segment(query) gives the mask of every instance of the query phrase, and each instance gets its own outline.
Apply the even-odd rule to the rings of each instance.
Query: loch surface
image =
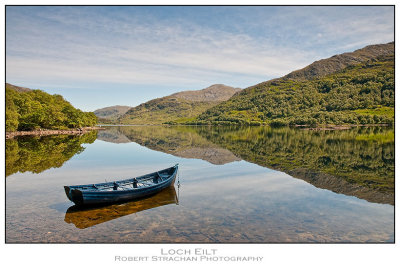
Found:
[[[6,141],[6,243],[13,243],[209,243],[327,243],[394,242],[394,138],[393,129],[380,127],[332,131],[320,131],[300,129],[257,127],[236,128],[220,127],[186,127],[132,126],[128,127],[108,127],[104,130],[79,136],[21,137]],[[127,179],[172,166],[179,162],[179,173],[174,186],[146,199],[94,208],[79,208],[67,199],[63,186]]]

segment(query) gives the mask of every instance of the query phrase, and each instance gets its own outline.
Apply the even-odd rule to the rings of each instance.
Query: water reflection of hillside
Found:
[[[85,149],[81,145],[84,143],[92,143],[96,140],[97,130],[80,136],[63,135],[41,136],[23,136],[16,138],[6,140],[5,144],[6,156],[6,176],[19,172],[27,172],[40,173],[48,169],[61,167],[63,164],[75,155],[83,151]]]
[[[242,159],[266,167],[282,171],[297,178],[303,179],[317,187],[348,195],[352,195],[373,202],[394,204],[394,129],[380,127],[360,128],[354,128],[349,130],[333,131],[317,131],[287,128],[252,127],[244,128],[219,128],[211,127],[206,129],[202,128],[198,129],[199,134],[214,143],[229,150]]]
[[[112,143],[127,143],[131,142],[124,134],[119,131],[119,128],[116,128],[112,127],[110,128],[106,128],[106,129],[99,132],[97,138],[97,139]]]
[[[372,202],[394,204],[394,133],[393,129],[381,127],[359,128],[336,131],[317,131],[287,128],[253,127],[194,127],[137,126],[114,128],[119,134],[134,142],[152,149],[181,157],[202,159],[214,164],[223,164],[242,159],[269,168],[282,171],[292,176],[308,182],[319,188],[326,189],[339,193],[358,197]]]
[[[123,141],[128,140],[137,143],[150,149],[167,153],[184,158],[190,158],[201,159],[209,162],[218,165],[240,160],[240,158],[236,157],[233,153],[209,141],[197,133],[193,127],[178,127],[156,126],[133,126],[129,127],[121,127],[109,128],[106,130],[99,132],[98,139],[109,142],[120,143],[116,141]]]

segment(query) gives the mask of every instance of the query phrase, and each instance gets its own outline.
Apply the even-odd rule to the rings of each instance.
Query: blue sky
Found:
[[[259,7],[204,7],[87,7],[59,6],[51,7],[7,6],[6,11],[6,82],[21,86],[41,89],[52,94],[61,94],[75,106],[85,111],[92,111],[98,108],[115,105],[135,106],[148,100],[184,90],[198,90],[219,83],[244,88],[274,78],[282,76],[322,58],[364,47],[371,44],[386,43],[394,40],[394,8],[370,6],[318,7],[271,6]]]

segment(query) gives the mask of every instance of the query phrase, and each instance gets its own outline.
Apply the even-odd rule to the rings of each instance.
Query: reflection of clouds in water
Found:
[[[228,168],[221,170],[210,168],[206,171],[200,171],[196,174],[192,175],[189,181],[185,183],[188,187],[192,187],[194,192],[201,192],[206,190],[219,192],[223,189],[224,193],[228,191],[236,191],[240,190],[244,192],[259,191],[264,191],[271,192],[280,190],[284,190],[287,186],[294,187],[299,184],[292,180],[291,177],[281,172],[266,172],[262,170],[253,171],[249,170],[247,172],[242,170],[247,168],[246,162],[241,162],[244,163],[235,166],[231,165]],[[213,184],[213,188],[209,188],[209,184]],[[182,176],[185,176],[185,172],[182,170]],[[261,188],[255,188],[255,186],[261,186]]]
[[[246,175],[234,175],[235,170],[230,168],[231,174],[225,178],[218,175],[209,177],[205,183],[196,179],[185,187],[181,194],[181,204],[189,207],[191,213],[198,213],[205,217],[205,212],[195,204],[201,202],[202,206],[208,208],[207,212],[214,211],[209,217],[214,218],[217,222],[219,218],[229,218],[231,222],[227,225],[240,225],[239,219],[246,221],[251,218],[254,225],[257,221],[265,228],[280,228],[287,231],[292,228],[296,229],[296,234],[305,233],[311,230],[318,230],[318,232],[325,232],[320,228],[326,228],[326,231],[331,232],[337,228],[349,233],[355,225],[366,230],[373,228],[380,234],[379,225],[390,226],[393,222],[393,217],[387,216],[393,214],[393,207],[389,205],[374,205],[358,198],[339,195],[327,190],[319,189],[301,180],[295,179],[281,172],[262,172],[262,170]],[[375,215],[380,218],[380,223],[376,225],[371,218],[371,214]],[[316,237],[309,235],[318,241]],[[289,241],[294,241],[292,237]],[[233,214],[236,218],[232,219]]]

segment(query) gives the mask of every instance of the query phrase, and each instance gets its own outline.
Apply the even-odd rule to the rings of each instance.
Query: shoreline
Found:
[[[84,127],[82,128],[71,129],[57,130],[44,129],[29,131],[18,131],[6,132],[5,135],[6,139],[11,139],[18,136],[37,136],[58,135],[82,135],[82,134],[90,132],[94,130],[100,130],[105,128],[99,127]]]
[[[386,127],[391,126],[387,123],[383,124],[361,124],[339,125],[330,125],[332,124],[312,126],[308,125],[294,125],[276,126],[272,126],[267,124],[259,125],[260,126],[268,126],[272,128],[288,127],[292,128],[296,128],[306,130],[345,130],[350,129],[354,127],[372,127],[381,126]],[[181,126],[201,127],[204,126],[249,126],[251,125],[241,124],[228,125],[220,124],[222,125],[214,124],[99,124],[102,129],[105,127],[115,127],[138,126],[166,126],[164,127]]]

